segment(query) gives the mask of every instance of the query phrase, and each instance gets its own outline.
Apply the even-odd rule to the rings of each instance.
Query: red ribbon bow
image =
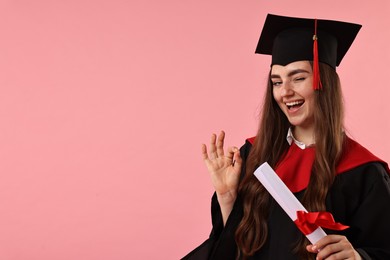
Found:
[[[306,235],[310,234],[314,231],[319,227],[322,227],[327,229],[336,230],[343,230],[349,228],[349,226],[344,225],[340,223],[336,223],[331,213],[323,211],[321,212],[311,212],[297,211],[297,216],[298,218],[294,221],[297,226],[304,235]]]

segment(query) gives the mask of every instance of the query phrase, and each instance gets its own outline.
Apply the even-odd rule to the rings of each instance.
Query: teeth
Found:
[[[286,103],[287,106],[293,106],[298,105],[303,103],[303,101],[294,101],[292,102]]]

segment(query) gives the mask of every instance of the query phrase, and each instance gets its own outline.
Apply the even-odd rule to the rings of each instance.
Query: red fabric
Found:
[[[315,19],[315,26],[313,40],[313,89],[316,90],[322,89],[322,84],[320,78],[319,59],[318,52],[318,48],[317,29],[317,19]]]
[[[248,138],[247,141],[253,145],[256,138],[257,137],[250,137],[252,138]]]
[[[302,150],[293,142],[284,158],[276,165],[275,171],[290,190],[294,193],[304,190],[308,185],[310,179],[311,171],[315,156],[315,147],[309,147]],[[344,152],[336,168],[336,174],[340,174],[369,162],[380,162],[385,166],[390,175],[390,171],[387,164],[355,141],[347,137]],[[247,139],[250,143],[254,143],[255,137]]]
[[[374,155],[364,147],[355,141],[347,137],[347,141],[344,150],[344,154],[340,160],[340,161],[336,168],[336,172],[339,174],[345,172],[363,164],[371,162],[378,162],[382,163],[385,167],[388,173],[390,174],[390,170],[387,163],[383,161],[379,158]]]
[[[314,146],[301,149],[293,142],[282,160],[278,162],[275,171],[290,190],[294,193],[304,190],[308,185],[310,179],[311,171],[315,157],[315,150]],[[388,173],[390,174],[390,171],[387,164],[374,155],[358,143],[346,136],[346,141],[341,158],[336,168],[336,174],[341,174],[366,163],[373,162],[380,162],[385,166]],[[319,227],[335,230],[343,230],[349,227],[334,221],[332,214],[328,212],[309,212],[297,211],[297,218],[294,222],[301,232],[306,235],[310,234]],[[247,139],[252,145],[255,142],[255,137]]]
[[[311,171],[315,156],[315,151],[313,147],[309,147],[305,149],[300,148],[293,142],[290,147],[282,161],[279,162],[274,170],[279,176],[289,189],[293,192],[299,192],[307,187],[310,179]]]
[[[333,230],[343,230],[349,228],[349,226],[344,225],[340,223],[335,222],[335,221],[331,213],[323,211],[319,212],[311,212],[297,211],[297,218],[294,222],[296,225],[304,235],[306,235],[310,234],[314,231],[319,227],[320,227]]]

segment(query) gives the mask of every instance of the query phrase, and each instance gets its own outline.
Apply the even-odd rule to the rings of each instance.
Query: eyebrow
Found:
[[[310,73],[309,71],[302,69],[295,69],[297,70],[293,70],[289,72],[287,76],[290,77],[296,74],[301,73]],[[271,74],[271,79],[274,78],[281,78],[281,76],[277,74]]]

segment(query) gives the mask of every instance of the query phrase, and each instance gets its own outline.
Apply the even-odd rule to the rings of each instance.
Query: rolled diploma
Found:
[[[266,161],[255,170],[254,174],[263,185],[277,202],[294,222],[297,218],[297,211],[307,211],[300,202],[288,188],[275,172],[269,165]],[[316,230],[306,236],[311,243],[314,244],[319,240],[327,235],[322,228],[318,227]]]

